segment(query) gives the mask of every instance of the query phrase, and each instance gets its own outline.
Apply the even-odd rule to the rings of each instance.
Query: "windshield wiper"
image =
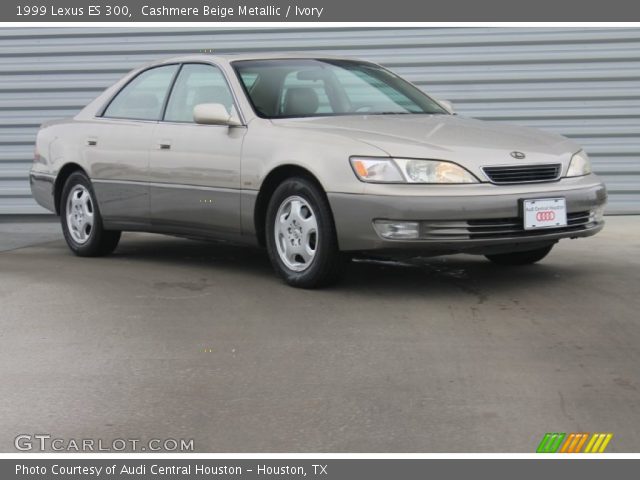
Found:
[[[388,111],[385,111],[381,112],[369,112],[364,114],[373,115],[431,115],[446,114],[448,113],[442,112],[402,112]]]
[[[405,115],[413,113],[411,112],[401,112],[389,111],[385,111],[383,112],[367,112],[364,114],[375,115]]]

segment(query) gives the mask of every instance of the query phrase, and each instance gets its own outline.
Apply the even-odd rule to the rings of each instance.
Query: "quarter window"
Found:
[[[159,120],[167,93],[179,65],[167,65],[169,66],[156,67],[143,72],[136,77],[123,88],[111,102],[103,114],[104,117],[129,119],[150,120]]]
[[[224,76],[218,68],[211,65],[199,64],[185,64],[181,70],[171,93],[164,118],[165,121],[180,122],[193,122],[193,110],[196,105],[207,103],[223,104],[229,113],[233,115],[233,98]]]

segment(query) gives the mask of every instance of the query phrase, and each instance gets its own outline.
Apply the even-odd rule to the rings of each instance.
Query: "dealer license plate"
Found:
[[[546,198],[542,199],[534,199],[524,200],[523,204],[524,220],[524,230],[551,228],[566,226],[567,222],[566,203],[565,198]]]

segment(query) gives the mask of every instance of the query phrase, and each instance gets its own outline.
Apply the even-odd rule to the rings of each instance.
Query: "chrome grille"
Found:
[[[581,231],[596,226],[595,215],[588,211],[567,213],[567,226],[535,230],[525,230],[522,219],[516,217],[512,218],[450,221],[424,221],[421,225],[421,239],[436,241],[459,240],[490,239],[505,237],[513,238],[524,237],[532,237],[549,234],[563,232]]]
[[[539,164],[535,165],[520,165],[500,166],[482,167],[485,174],[492,183],[501,184],[540,182],[556,180],[559,176],[561,171],[561,164]]]

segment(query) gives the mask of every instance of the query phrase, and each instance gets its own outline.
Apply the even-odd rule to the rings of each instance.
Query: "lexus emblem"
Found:
[[[513,158],[518,159],[523,159],[527,156],[522,152],[518,151],[512,151],[510,154]]]

